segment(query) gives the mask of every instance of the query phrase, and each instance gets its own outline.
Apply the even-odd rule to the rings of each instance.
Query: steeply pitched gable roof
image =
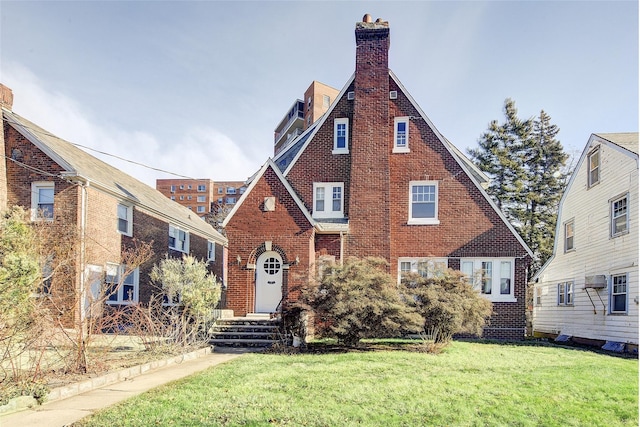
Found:
[[[65,170],[62,176],[70,179],[77,178],[88,181],[90,185],[112,194],[119,199],[156,215],[179,227],[185,227],[187,231],[193,231],[208,239],[216,241],[222,244],[226,244],[227,239],[206,222],[200,218],[192,211],[171,200],[158,191],[114,167],[87,153],[69,142],[54,135],[15,113],[3,108],[2,112],[3,118],[15,129]]]

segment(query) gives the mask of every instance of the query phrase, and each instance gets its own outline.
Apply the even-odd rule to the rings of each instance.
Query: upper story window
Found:
[[[200,213],[204,213],[205,211],[205,207],[203,206],[197,206],[197,212]]]
[[[133,207],[128,205],[123,204],[119,203],[117,207],[118,224],[117,228],[120,233],[128,236],[132,236],[132,221]]]
[[[334,147],[332,153],[335,154],[341,154],[348,153],[348,136],[349,118],[338,118],[334,120]]]
[[[197,191],[200,192],[205,192],[206,190],[206,185],[198,185],[197,187]]]
[[[31,220],[53,220],[54,196],[55,187],[53,182],[45,181],[40,182],[33,182],[31,185],[31,193],[32,197],[31,204]]]
[[[131,304],[139,301],[139,269],[137,268],[127,273],[126,265],[122,265],[107,263],[106,267],[105,284],[106,286],[105,293],[108,297],[106,302],[113,305],[120,304]]]
[[[422,277],[427,278],[437,277],[443,274],[448,269],[448,262],[447,258],[423,258],[401,257],[398,260],[398,282],[403,281],[408,274],[418,274]]]
[[[629,229],[628,200],[628,194],[615,199],[610,202],[611,206],[610,208],[611,212],[611,237],[615,237],[627,233]]]
[[[193,189],[192,188],[192,185],[188,185],[187,188],[189,190]]]
[[[573,298],[574,292],[574,282],[564,282],[558,284],[558,305],[570,306],[573,305],[574,297]]]
[[[189,233],[171,225],[169,227],[169,248],[172,249],[183,252],[188,253],[189,249]]]
[[[589,154],[588,157],[588,187],[591,187],[596,184],[600,182],[600,148],[599,146]]]
[[[575,226],[573,218],[572,220],[568,221],[564,224],[564,251],[566,252],[574,250],[574,230]]]
[[[409,152],[409,117],[396,117],[394,120],[394,142],[393,153],[402,153]]]
[[[197,196],[197,202],[201,203],[206,201],[206,197],[204,196],[199,196],[201,195]]]
[[[438,215],[438,181],[411,181],[409,187],[409,217],[408,224],[420,224],[435,225],[439,224]]]
[[[179,186],[180,190],[184,190],[184,185],[181,185]]]
[[[170,188],[170,192],[173,193],[176,191],[176,187],[175,185],[171,185]]]
[[[224,192],[224,188],[220,187],[218,189],[218,194],[223,194]]]
[[[245,190],[246,192],[246,187],[241,187],[239,190],[239,194],[244,194]]]
[[[612,275],[611,280],[610,305],[610,312],[615,313],[626,314],[628,306],[628,289],[627,284],[628,278],[628,274],[619,274],[615,275]]]
[[[461,271],[467,278],[470,284],[488,298],[493,301],[513,302],[516,300],[514,296],[514,278],[515,272],[514,259],[510,258],[491,258],[487,259],[461,259]]]
[[[323,95],[323,108],[329,108],[330,104],[330,96],[328,95]]]
[[[344,214],[343,210],[344,206],[344,199],[343,195],[344,183],[326,183],[313,183],[313,193],[314,197],[313,204],[314,208],[312,217],[316,218],[343,218]]]
[[[208,261],[214,261],[215,259],[215,242],[212,241],[208,241],[207,257]]]
[[[236,202],[236,198],[234,197],[227,197],[226,200],[226,204],[235,204]]]
[[[227,190],[227,194],[236,194],[236,189],[233,187],[228,187]]]
[[[174,201],[176,200],[175,196],[173,195],[171,195],[170,199]]]

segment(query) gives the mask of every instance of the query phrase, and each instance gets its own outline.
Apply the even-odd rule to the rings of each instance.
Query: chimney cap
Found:
[[[389,29],[389,25],[388,21],[384,21],[383,19],[379,18],[374,22],[369,14],[364,14],[362,22],[356,22],[356,29],[367,30]]]
[[[371,23],[372,22],[372,18],[370,14],[365,14],[363,17],[362,22],[369,23]]]

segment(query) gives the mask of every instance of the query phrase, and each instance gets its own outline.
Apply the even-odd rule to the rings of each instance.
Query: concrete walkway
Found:
[[[75,422],[97,411],[161,385],[180,379],[233,359],[245,353],[255,351],[255,349],[231,348],[216,351],[197,358],[151,370],[129,379],[84,392],[67,398],[50,402],[37,407],[6,415],[0,416],[0,427],[63,427]]]

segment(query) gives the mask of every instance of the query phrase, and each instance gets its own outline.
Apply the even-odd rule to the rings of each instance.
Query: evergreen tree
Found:
[[[500,125],[496,119],[489,124],[489,129],[478,139],[479,148],[468,151],[472,159],[483,172],[487,173],[492,181],[487,191],[533,252],[535,257],[530,269],[533,273],[548,259],[552,252],[558,205],[566,184],[567,173],[563,169],[568,157],[564,152],[561,144],[556,138],[559,128],[551,123],[551,117],[542,110],[538,117],[522,120],[517,117],[517,111],[514,100],[507,99],[504,106],[505,122]]]

